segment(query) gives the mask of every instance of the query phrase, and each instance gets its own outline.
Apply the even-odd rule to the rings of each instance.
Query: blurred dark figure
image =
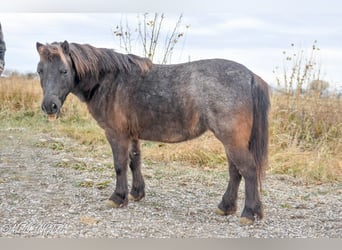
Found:
[[[5,57],[6,46],[4,40],[2,31],[1,22],[0,25],[0,77],[4,69],[5,63],[4,57]]]

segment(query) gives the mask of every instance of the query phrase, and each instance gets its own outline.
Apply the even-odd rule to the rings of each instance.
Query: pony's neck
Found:
[[[92,77],[80,80],[74,68],[74,79],[73,88],[70,93],[72,93],[78,97],[82,102],[89,102],[97,91],[100,86],[100,82],[96,79]]]

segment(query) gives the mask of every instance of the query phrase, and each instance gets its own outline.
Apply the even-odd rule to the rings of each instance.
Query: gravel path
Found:
[[[111,165],[111,155],[103,155],[83,157],[86,153],[80,154],[84,147],[67,138],[54,138],[45,134],[30,135],[25,129],[0,129],[0,236],[13,237],[116,237],[139,238],[143,237],[164,238],[176,237],[187,238],[259,237],[263,238],[276,237],[327,237],[342,238],[342,184],[305,185],[299,180],[286,176],[268,175],[263,186],[263,200],[265,208],[265,219],[250,226],[239,226],[238,216],[217,216],[214,211],[227,185],[227,174],[225,170],[200,169],[181,166],[176,163],[163,164],[154,162],[144,163],[143,172],[146,182],[146,198],[140,202],[130,202],[127,208],[117,209],[108,209],[103,205],[114,189],[114,174]],[[238,214],[242,213],[243,195],[243,182],[240,189]]]

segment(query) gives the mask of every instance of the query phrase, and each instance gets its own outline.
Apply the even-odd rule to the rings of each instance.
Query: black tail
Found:
[[[249,145],[249,151],[253,154],[256,165],[256,169],[258,178],[259,186],[261,189],[261,180],[265,174],[265,168],[267,164],[268,154],[268,111],[270,106],[270,102],[267,83],[258,76],[254,75],[252,80],[252,84],[251,86],[252,90],[253,106],[253,123],[251,135]]]

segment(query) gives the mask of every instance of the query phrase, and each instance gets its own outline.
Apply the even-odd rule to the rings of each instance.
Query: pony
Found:
[[[37,68],[43,93],[42,109],[52,122],[58,117],[62,106],[69,93],[74,94],[87,105],[89,111],[103,130],[112,149],[116,179],[116,187],[106,204],[110,207],[126,207],[129,200],[138,201],[145,197],[145,183],[141,171],[141,159],[140,140],[146,140],[170,143],[177,143],[195,138],[210,130],[224,146],[229,167],[229,184],[216,211],[219,215],[231,215],[237,211],[237,198],[239,185],[243,176],[245,183],[245,204],[239,221],[243,224],[252,224],[256,219],[263,219],[263,208],[260,196],[261,183],[267,162],[268,142],[268,111],[270,104],[267,83],[243,65],[232,61],[221,59],[210,59],[170,65],[153,64],[149,59],[130,54],[122,54],[107,48],[97,48],[87,44],[70,43],[66,41],[47,44],[35,43],[40,59]],[[132,173],[132,188],[128,191],[127,171],[129,167]]]

